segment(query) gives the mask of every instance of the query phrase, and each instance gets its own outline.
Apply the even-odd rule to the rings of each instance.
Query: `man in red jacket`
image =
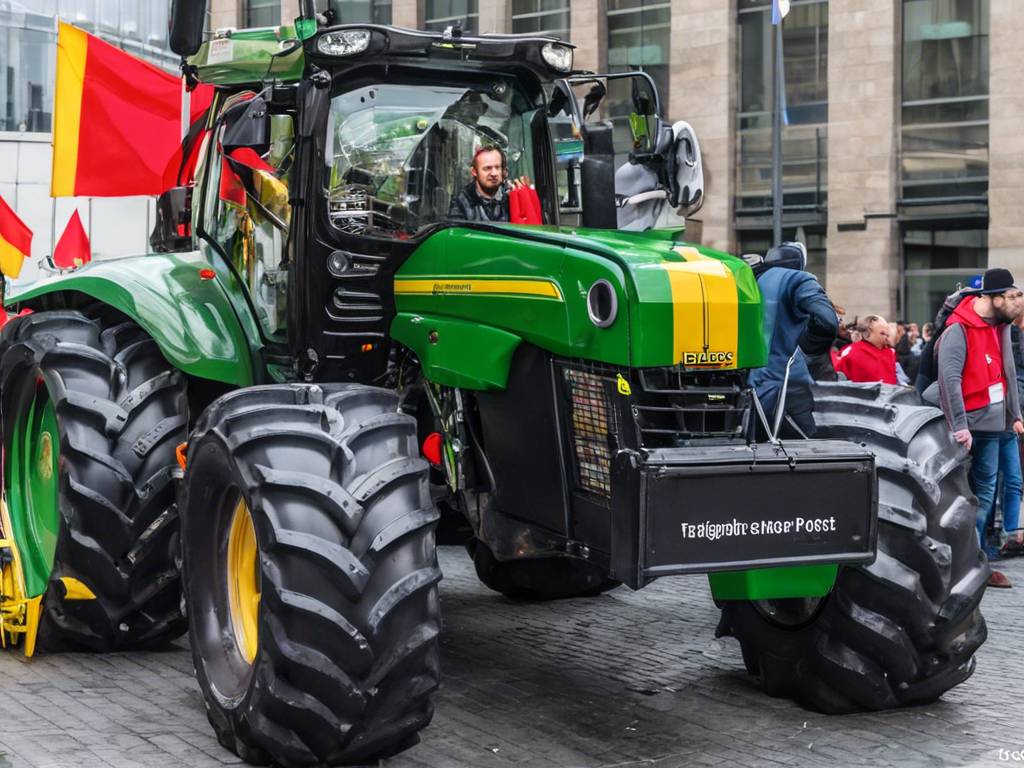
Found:
[[[887,320],[877,315],[867,315],[857,323],[857,329],[861,336],[861,340],[848,345],[841,351],[836,371],[845,375],[849,381],[864,383],[879,382],[898,385],[895,351],[888,343],[889,333]]]
[[[1024,310],[1024,294],[1014,283],[1011,273],[1007,269],[993,268],[984,273],[979,294],[964,297],[949,317],[936,346],[938,365],[937,375],[940,404],[956,440],[971,452],[970,484],[979,502],[976,522],[980,544],[990,556],[995,554],[986,548],[986,525],[993,510],[999,470],[1003,469],[1004,529],[1011,530],[1018,528],[1022,480],[1017,436],[1024,435],[1009,326]],[[994,570],[989,585],[1008,588],[1011,584],[1006,575]]]

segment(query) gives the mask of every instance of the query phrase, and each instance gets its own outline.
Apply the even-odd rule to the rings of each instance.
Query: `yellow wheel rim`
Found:
[[[258,563],[258,548],[254,526],[250,511],[244,500],[240,500],[235,508],[229,533],[227,559],[227,583],[231,621],[237,645],[245,661],[251,664],[256,656],[258,645],[258,622],[260,594]]]

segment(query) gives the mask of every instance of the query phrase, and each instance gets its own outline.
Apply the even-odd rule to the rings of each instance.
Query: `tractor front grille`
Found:
[[[591,371],[565,367],[561,370],[571,411],[570,421],[571,441],[574,454],[578,486],[582,489],[604,496],[610,496],[610,467],[612,451],[612,439],[618,432],[616,413],[609,398],[607,378]]]
[[[556,368],[561,384],[569,451],[573,459],[576,485],[579,490],[609,498],[611,490],[610,474],[612,457],[619,448],[653,449],[684,446],[707,440],[722,442],[746,439],[751,403],[744,371],[687,371],[674,367],[637,369],[619,369],[611,366],[574,361],[556,360]]]
[[[636,376],[639,386],[634,388],[631,409],[641,437],[641,445],[645,448],[671,447],[688,444],[695,440],[718,439],[730,440],[741,439],[746,435],[751,402],[743,373],[735,371],[685,371],[675,368],[637,369]]]

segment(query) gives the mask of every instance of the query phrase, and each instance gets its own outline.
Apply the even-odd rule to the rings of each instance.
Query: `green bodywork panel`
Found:
[[[21,561],[27,597],[37,597],[45,592],[52,570],[60,523],[59,502],[59,453],[60,439],[55,410],[44,386],[40,386],[26,413],[18,413],[7,453],[5,485],[13,535]]]
[[[756,600],[807,597],[821,597],[829,593],[834,585],[838,571],[838,565],[832,564],[796,566],[712,573],[708,577],[714,600]]]
[[[33,308],[33,300],[50,295],[69,293],[84,294],[119,310],[137,322],[156,342],[167,361],[187,374],[239,386],[254,384],[255,337],[245,334],[229,297],[230,286],[222,274],[214,279],[202,279],[199,271],[212,269],[212,265],[196,253],[180,254],[158,254],[92,262],[68,274],[52,277],[15,290],[6,297],[5,305],[24,304]]]
[[[676,365],[683,361],[681,350],[699,350],[711,343],[711,352],[729,352],[733,357],[723,368],[754,368],[766,362],[760,295],[753,273],[742,260],[678,240],[679,231],[633,233],[603,230],[503,225],[500,232],[455,227],[442,230],[426,240],[396,273],[395,298],[398,313],[392,334],[420,354],[427,336],[414,332],[442,319],[458,320],[496,330],[559,355],[636,368]],[[460,351],[434,357],[436,366],[420,355],[427,376],[436,381],[505,381],[511,353],[493,354],[490,333],[462,333]],[[620,313],[609,328],[597,328],[587,316],[587,291],[600,278],[609,281],[616,293]],[[673,283],[678,270],[685,271],[685,283]]]
[[[301,77],[305,66],[304,55],[294,28],[290,26],[233,31],[229,37],[206,41],[195,55],[189,58],[189,63],[197,67],[199,80],[220,85],[235,85],[261,82],[269,76],[285,82],[297,82]],[[284,50],[288,50],[294,45],[296,49],[285,55],[275,56]]]
[[[521,341],[521,337],[490,326],[439,316],[399,313],[393,321],[391,331],[393,338],[414,351],[424,368],[431,370],[430,379],[441,385],[476,390],[500,390],[506,388],[512,355]]]

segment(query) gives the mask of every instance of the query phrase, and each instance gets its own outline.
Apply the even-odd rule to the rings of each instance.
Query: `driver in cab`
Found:
[[[529,189],[529,182],[525,176],[506,184],[508,174],[506,158],[503,150],[495,146],[483,146],[474,153],[471,169],[472,180],[452,199],[448,213],[448,219],[487,222],[510,222],[510,191],[518,189]]]

